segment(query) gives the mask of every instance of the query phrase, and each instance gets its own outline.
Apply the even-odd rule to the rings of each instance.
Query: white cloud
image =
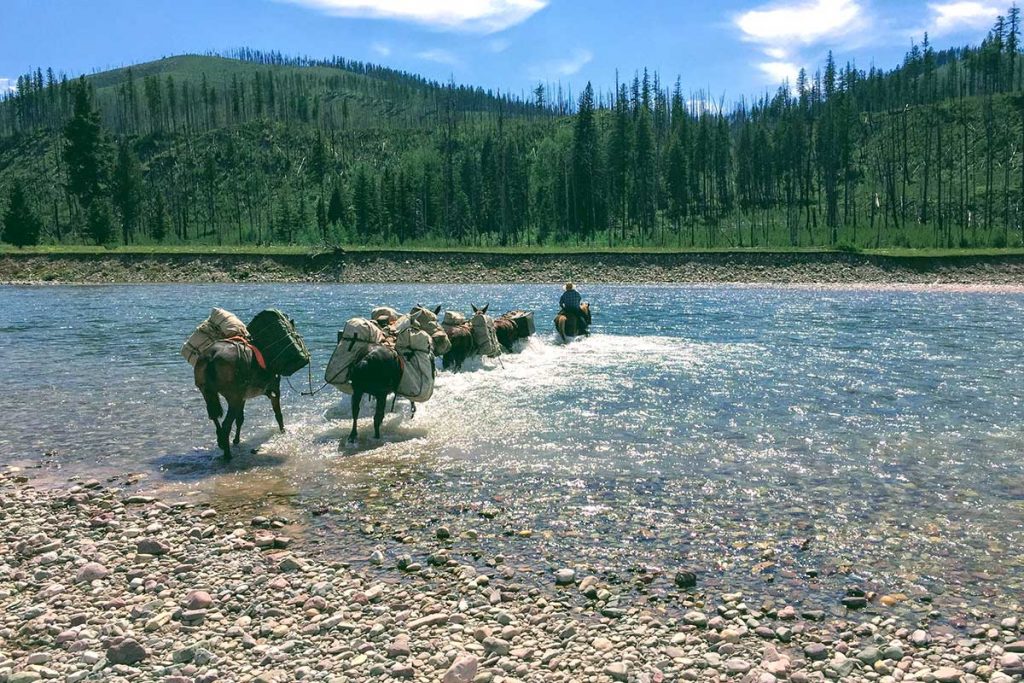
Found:
[[[762,43],[774,49],[783,49],[792,43],[811,44],[827,39],[845,35],[864,27],[866,19],[863,7],[855,0],[812,0],[807,2],[766,6],[746,12],[736,17],[735,22],[746,40]]]
[[[507,39],[501,38],[497,38],[488,42],[488,49],[494,53],[501,53],[505,51],[510,47],[510,43]]]
[[[544,80],[552,78],[567,77],[577,73],[593,59],[593,53],[589,50],[580,48],[574,51],[570,56],[533,65],[530,69],[530,77],[535,80]]]
[[[437,29],[489,33],[501,31],[523,22],[546,6],[550,0],[283,0],[312,8],[334,16],[402,20],[421,24]]]
[[[969,1],[956,1],[952,2],[929,4],[929,8],[932,13],[932,17],[929,32],[936,35],[946,34],[967,29],[988,29],[993,25],[1001,10],[997,5],[985,2]]]
[[[0,77],[0,94],[16,90],[16,79]]]
[[[735,16],[734,23],[744,41],[758,44],[759,48],[768,59],[754,62],[755,66],[765,75],[766,82],[777,85],[787,80],[794,85],[801,66],[806,61],[800,54],[802,49],[843,38],[845,44],[864,36],[873,23],[873,17],[868,16],[864,6],[859,0],[800,0],[796,2],[765,5]]]
[[[462,62],[455,54],[448,50],[437,48],[426,50],[417,53],[416,56],[420,59],[446,65],[458,65]]]
[[[370,47],[373,52],[382,57],[386,57],[390,55],[392,51],[390,47],[386,44],[378,42],[374,42]]]
[[[792,87],[796,85],[798,75],[801,67],[797,64],[789,61],[768,61],[757,64],[758,68],[767,75],[772,83],[780,84],[785,81]]]

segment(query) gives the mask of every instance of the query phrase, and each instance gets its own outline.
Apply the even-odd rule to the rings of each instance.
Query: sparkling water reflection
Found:
[[[831,582],[869,581],[881,591],[926,591],[953,604],[996,602],[1024,590],[1024,564],[1019,556],[1024,526],[1024,366],[1024,295],[1014,293],[609,286],[587,288],[597,321],[594,336],[562,347],[549,332],[556,286],[209,286],[0,288],[0,393],[6,425],[0,432],[0,463],[39,463],[55,478],[143,473],[147,487],[199,492],[229,505],[285,504],[316,515],[309,537],[329,554],[364,554],[369,546],[338,526],[366,518],[386,529],[407,529],[439,519],[469,527],[482,507],[497,507],[500,533],[483,534],[485,551],[513,554],[539,566],[580,562],[612,572],[644,564],[697,567],[709,584],[749,584],[767,592],[833,590]],[[463,374],[440,374],[435,397],[410,420],[406,408],[387,418],[383,443],[367,440],[339,451],[351,407],[331,388],[310,399],[285,390],[286,434],[276,435],[268,402],[255,401],[248,410],[241,455],[225,464],[213,449],[213,433],[177,347],[213,304],[247,317],[266,306],[280,307],[296,319],[313,352],[317,381],[343,320],[386,302],[404,309],[415,303],[467,309],[470,303],[537,309],[539,335],[499,362],[472,360]],[[305,374],[291,380],[305,389]]]

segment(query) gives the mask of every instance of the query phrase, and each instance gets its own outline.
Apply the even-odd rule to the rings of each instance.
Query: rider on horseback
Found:
[[[572,282],[568,282],[565,286],[565,290],[560,299],[559,303],[562,310],[565,314],[573,316],[580,321],[584,320],[584,315],[581,306],[582,297],[579,292],[575,288]]]

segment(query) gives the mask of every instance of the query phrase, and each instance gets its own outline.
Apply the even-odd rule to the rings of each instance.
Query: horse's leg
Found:
[[[285,429],[282,410],[281,408],[280,393],[278,392],[273,392],[269,396],[278,426],[281,433],[285,433]]]
[[[238,412],[238,403],[228,398],[228,409],[227,414],[222,423],[218,436],[218,443],[222,448],[226,459],[231,459],[230,438],[230,433],[234,422],[237,418]]]
[[[240,442],[240,433],[244,419],[244,400],[239,406],[235,421],[235,436],[233,441],[234,445],[238,445]]]
[[[349,437],[350,442],[357,442],[357,424],[363,392],[358,390],[354,390],[351,400],[352,410],[352,428]]]
[[[411,410],[411,414],[410,419],[414,418],[416,413],[417,407],[416,409],[416,404],[414,401],[410,400]]]
[[[387,395],[385,394],[375,396],[376,402],[374,417],[374,431],[376,440],[381,438],[380,430],[384,417],[386,409]]]

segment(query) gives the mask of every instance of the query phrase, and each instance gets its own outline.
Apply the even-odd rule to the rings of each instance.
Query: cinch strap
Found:
[[[225,339],[224,341],[239,343],[244,345],[252,351],[260,368],[266,371],[267,367],[264,358],[260,350],[256,347],[247,339],[241,336],[236,336]]]

